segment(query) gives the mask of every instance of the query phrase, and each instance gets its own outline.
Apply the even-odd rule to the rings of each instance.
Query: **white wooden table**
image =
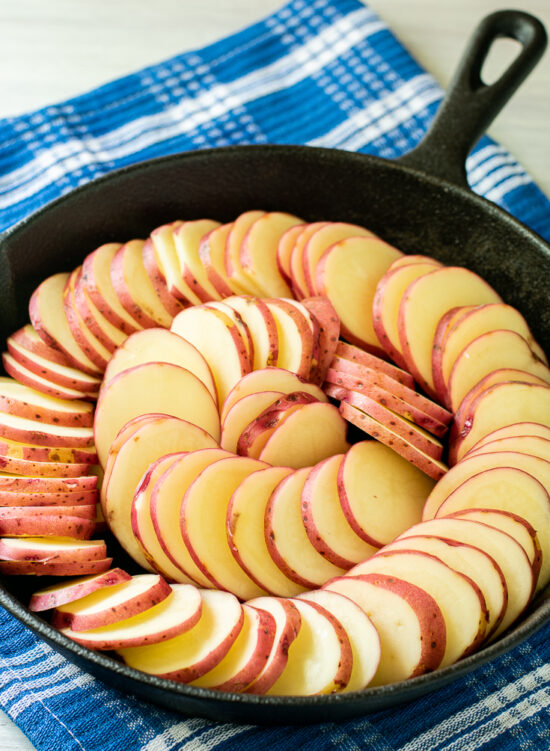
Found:
[[[213,41],[263,17],[281,6],[285,0],[156,0],[152,3],[129,0],[3,0],[0,4],[0,27],[2,31],[0,50],[0,117],[17,114],[59,101],[178,53]],[[511,4],[500,0],[370,0],[370,4],[391,27],[424,67],[446,86],[469,34],[477,22],[486,14],[502,7],[513,7],[529,11],[541,18],[550,30],[550,0],[514,0]],[[517,157],[546,192],[550,195],[550,52],[543,60],[492,127],[490,133]],[[0,750],[5,751],[32,751],[32,746],[9,719],[0,712]],[[502,43],[494,54],[495,67],[510,54],[511,44]]]

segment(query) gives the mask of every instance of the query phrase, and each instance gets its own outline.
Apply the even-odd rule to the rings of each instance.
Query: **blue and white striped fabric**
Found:
[[[201,50],[183,54],[67,102],[23,116],[0,121],[0,229],[6,229],[52,199],[112,169],[153,157],[192,149],[246,143],[305,143],[365,152],[391,158],[406,152],[422,138],[441,98],[441,89],[415,62],[376,15],[357,0],[295,0],[264,21]],[[525,748],[539,751],[550,747],[550,624],[513,651],[431,695],[401,707],[377,712],[354,721],[301,728],[266,728],[219,725],[199,719],[189,719],[155,708],[107,687],[58,655],[4,611],[0,611],[0,705],[41,751],[98,750],[103,751],[241,749],[368,749],[415,751]],[[484,137],[468,160],[469,181],[476,191],[501,205],[550,241],[550,203],[507,151]]]

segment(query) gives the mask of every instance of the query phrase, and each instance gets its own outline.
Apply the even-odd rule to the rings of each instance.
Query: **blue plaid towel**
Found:
[[[206,147],[248,143],[303,143],[367,152],[394,159],[420,141],[441,99],[441,89],[415,62],[376,15],[357,0],[295,0],[265,20],[201,50],[183,54],[66,102],[27,115],[0,121],[0,229],[6,229],[52,199],[110,170],[151,157]],[[188,719],[146,704],[106,686],[57,654],[2,609],[0,613],[0,705],[39,749],[123,751],[254,749],[372,749],[409,751],[495,749],[549,749],[550,743],[550,624],[517,648],[435,693],[398,708],[379,711],[353,721],[300,728],[286,727],[273,729],[212,723],[201,719]],[[510,154],[485,136],[468,159],[469,180],[475,191],[498,203],[550,241],[550,204]]]

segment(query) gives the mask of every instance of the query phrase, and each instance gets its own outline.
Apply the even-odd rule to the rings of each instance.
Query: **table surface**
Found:
[[[0,27],[3,31],[0,49],[0,117],[15,115],[62,100],[191,48],[202,46],[258,20],[281,6],[285,0],[155,0],[154,4],[131,0],[47,0],[4,0],[0,5]],[[371,0],[370,5],[389,25],[417,59],[443,86],[447,85],[469,34],[482,16],[508,5],[499,0]],[[550,51],[510,102],[488,132],[511,151],[546,192],[550,195]],[[32,751],[33,747],[12,722],[0,711],[0,750],[5,751]],[[502,40],[495,48],[486,67],[488,81],[515,52],[513,43]],[[546,0],[514,0],[511,6],[534,13],[550,28],[550,3]]]

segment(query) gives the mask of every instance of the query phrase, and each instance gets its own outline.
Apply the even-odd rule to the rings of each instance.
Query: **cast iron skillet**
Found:
[[[110,174],[52,203],[10,232],[0,244],[0,305],[2,338],[26,322],[29,293],[46,276],[78,265],[86,253],[105,242],[147,236],[152,228],[179,217],[198,218],[208,216],[227,222],[249,208],[292,212],[309,220],[340,220],[364,224],[408,253],[427,253],[449,264],[464,265],[481,274],[508,302],[523,312],[541,346],[550,351],[550,247],[539,237],[491,203],[471,194],[466,183],[464,161],[471,147],[543,54],[547,38],[539,20],[518,11],[503,11],[486,17],[474,34],[431,131],[418,148],[395,163],[359,154],[296,146],[248,146],[188,153],[151,161]],[[263,697],[220,693],[178,684],[139,673],[102,654],[96,654],[68,640],[25,607],[36,580],[6,577],[0,603],[59,651],[86,670],[123,691],[183,713],[223,721],[280,724],[335,721],[406,701],[434,690],[515,646],[550,620],[550,591],[538,598],[522,621],[502,639],[451,667],[406,682],[354,693],[303,698]],[[487,87],[481,81],[481,69],[491,45],[499,37],[512,37],[521,43],[522,51],[497,82]],[[122,555],[115,554],[117,564],[132,567]]]

